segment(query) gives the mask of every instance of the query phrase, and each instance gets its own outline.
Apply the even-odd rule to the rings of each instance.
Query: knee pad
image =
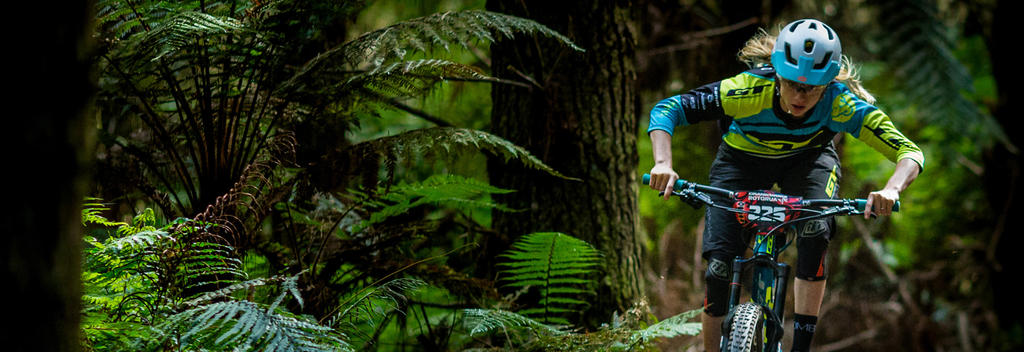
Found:
[[[835,227],[834,219],[819,219],[806,222],[802,227],[798,228],[798,234],[797,243],[798,255],[795,276],[800,279],[810,281],[817,281],[824,280],[827,275],[825,264],[828,244]]]
[[[710,316],[717,317],[725,315],[728,307],[729,291],[729,285],[731,281],[731,263],[713,257],[709,260],[705,275],[705,293],[704,312]]]

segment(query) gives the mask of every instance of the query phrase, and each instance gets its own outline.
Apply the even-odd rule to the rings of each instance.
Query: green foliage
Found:
[[[348,333],[353,341],[358,340],[364,343],[362,350],[375,342],[373,335],[375,331],[386,325],[386,321],[391,316],[408,305],[407,295],[424,287],[426,283],[418,279],[400,278],[385,282],[379,285],[372,285],[341,299],[340,309],[339,313],[333,315],[327,325]]]
[[[434,175],[423,181],[410,184],[402,183],[389,187],[382,187],[377,190],[376,197],[367,196],[359,201],[366,206],[374,208],[369,217],[350,230],[353,233],[358,233],[369,227],[383,222],[392,217],[406,214],[409,210],[426,205],[440,206],[463,210],[482,209],[492,209],[506,211],[513,210],[496,203],[480,200],[480,196],[508,193],[512,191],[491,186],[485,183],[456,175]]]
[[[91,203],[83,211],[83,222],[117,227],[114,235],[102,241],[86,236],[83,307],[83,328],[87,350],[161,350],[171,346],[183,348],[284,351],[301,350],[345,350],[346,344],[334,331],[304,317],[294,315],[280,308],[285,298],[291,297],[303,304],[297,288],[297,276],[239,281],[247,277],[229,246],[208,242],[207,224],[181,218],[159,229],[153,229],[155,222],[152,211],[144,212],[130,224],[107,221],[100,213],[102,204]],[[233,298],[230,294],[281,281],[279,294],[269,305]]]
[[[689,320],[700,315],[703,311],[702,307],[690,311],[679,314],[657,322],[645,328],[633,332],[630,336],[631,345],[638,343],[646,343],[653,339],[662,338],[668,338],[685,335],[692,336],[698,335],[701,331],[702,326],[700,322],[690,322]]]
[[[907,94],[907,99],[921,110],[919,116],[927,123],[940,125],[951,131],[957,131],[970,141],[988,143],[1008,143],[1005,133],[987,111],[981,109],[977,101],[973,101],[971,95],[975,90],[975,80],[956,55],[956,34],[940,15],[938,7],[934,2],[918,0],[877,1],[877,24],[873,20],[874,27],[884,29],[884,35],[877,36],[883,58],[891,67],[893,81]]]
[[[189,349],[284,351],[355,351],[335,331],[328,327],[320,325],[309,317],[297,316],[280,308],[281,303],[288,297],[294,298],[302,306],[302,300],[296,287],[298,276],[283,278],[280,293],[269,306],[245,300],[222,300],[235,290],[248,289],[265,284],[270,280],[256,280],[235,285],[210,293],[189,301],[185,306],[194,308],[185,309],[168,317],[154,328],[156,334],[147,347],[157,349],[171,340],[174,345]]]
[[[525,35],[542,36],[582,51],[565,37],[531,20],[478,10],[447,12],[407,20],[362,34],[345,32],[346,21],[364,5],[357,1],[327,2],[284,0],[267,2],[131,1],[98,0],[97,22],[99,90],[97,106],[103,180],[130,185],[161,212],[148,210],[131,222],[107,221],[98,207],[83,211],[83,224],[104,229],[88,239],[84,327],[90,350],[160,349],[363,350],[388,343],[413,344],[429,340],[438,349],[476,342],[453,329],[462,310],[445,307],[447,300],[484,305],[497,297],[490,281],[471,277],[472,259],[458,257],[481,236],[491,236],[480,211],[514,211],[488,200],[492,195],[510,192],[464,176],[416,174],[420,162],[461,162],[485,154],[566,178],[520,147],[480,130],[446,126],[364,138],[352,135],[353,129],[371,117],[408,109],[407,101],[432,94],[443,82],[518,84],[489,77],[485,70],[437,55]],[[548,270],[543,303],[552,313],[561,308],[578,309],[582,302],[572,300],[586,281],[562,281],[586,272],[589,260],[562,250],[548,254]],[[426,302],[413,302],[406,296],[426,286],[434,295]],[[138,195],[125,191],[118,200],[135,207]],[[316,166],[328,170],[330,181],[316,180]],[[159,216],[180,219],[157,226]],[[371,119],[388,130],[393,131],[387,120]],[[406,325],[415,317],[419,335]],[[426,279],[390,279],[400,274]],[[365,182],[352,186],[357,175]]]
[[[477,10],[466,10],[440,13],[404,21],[365,34],[317,57],[306,65],[306,72],[329,73],[339,68],[380,67],[386,63],[404,59],[407,55],[417,52],[427,52],[437,49],[449,50],[454,46],[465,48],[472,48],[474,43],[491,43],[498,39],[511,39],[517,34],[551,37],[577,50],[583,51],[564,36],[532,20],[492,12]]]
[[[511,351],[634,351],[657,350],[653,343],[655,339],[699,335],[701,328],[700,323],[688,321],[701,313],[703,309],[696,309],[647,325],[645,318],[644,304],[639,304],[622,317],[616,316],[611,323],[594,332],[582,333],[564,330],[557,327],[539,322],[526,316],[500,309],[468,309],[463,312],[465,316],[464,325],[472,336],[482,337],[491,334],[507,338],[505,346],[493,350]]]
[[[564,315],[568,313],[576,312],[588,303],[578,298],[591,293],[587,290],[579,287],[592,282],[585,276],[595,272],[594,267],[599,265],[599,252],[587,243],[571,236],[560,233],[532,233],[522,237],[513,244],[511,251],[500,256],[508,260],[498,265],[507,268],[500,271],[499,280],[507,287],[519,288],[536,287],[540,297],[537,306],[520,311],[524,315],[538,318],[545,323],[570,324]]]
[[[550,167],[521,147],[493,134],[477,130],[451,127],[436,127],[413,130],[392,136],[381,137],[352,146],[353,153],[364,156],[371,155],[382,160],[384,165],[394,165],[404,160],[411,161],[444,159],[463,154],[469,151],[482,151],[502,158],[507,162],[515,160],[530,168],[542,171],[555,176],[570,179]]]
[[[101,138],[109,152],[104,167],[121,169],[113,172],[158,204],[166,215],[191,216],[230,192],[242,192],[238,184],[252,164],[263,163],[260,177],[295,158],[295,150],[307,140],[293,141],[285,146],[273,146],[274,136],[287,135],[328,124],[342,135],[363,117],[402,105],[401,100],[425,95],[446,80],[497,82],[475,67],[438,58],[406,59],[411,55],[427,55],[435,48],[468,47],[520,34],[549,36],[572,47],[570,40],[531,20],[477,10],[444,13],[403,21],[339,44],[322,42],[325,38],[296,23],[309,20],[307,13],[318,12],[309,26],[336,26],[336,18],[354,15],[361,6],[355,1],[320,6],[301,0],[285,0],[254,4],[107,0],[98,2],[98,37],[103,38],[99,65]],[[260,199],[262,195],[277,194],[266,183],[250,184],[250,198],[237,205],[242,209],[273,201]],[[236,211],[225,214],[246,219]],[[254,218],[261,215],[260,209],[254,209]],[[336,147],[328,144],[320,153]]]

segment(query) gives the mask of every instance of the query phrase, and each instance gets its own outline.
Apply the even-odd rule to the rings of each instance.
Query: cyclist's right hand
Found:
[[[671,197],[674,184],[679,178],[678,174],[669,165],[663,164],[657,164],[650,170],[650,187],[655,190],[662,192],[665,200],[669,199]]]

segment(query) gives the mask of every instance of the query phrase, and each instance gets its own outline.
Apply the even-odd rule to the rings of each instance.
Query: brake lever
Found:
[[[688,191],[681,192],[673,192],[673,194],[678,196],[685,202],[695,209],[700,209],[703,205],[712,203],[709,197],[705,194]]]
[[[849,215],[861,215],[865,213],[865,211],[858,210],[855,208],[851,208],[854,210],[849,213]],[[872,219],[876,219],[879,217],[873,212],[868,216]],[[836,211],[833,213],[841,213],[841,211]]]

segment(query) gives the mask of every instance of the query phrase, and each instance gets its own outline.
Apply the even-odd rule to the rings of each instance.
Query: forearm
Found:
[[[910,159],[900,159],[897,164],[893,174],[889,179],[884,189],[887,190],[893,190],[900,193],[910,186],[910,185],[917,177],[920,172],[920,167],[918,163]]]
[[[652,144],[653,154],[655,165],[662,165],[671,168],[672,163],[671,137],[667,132],[660,130],[655,130],[650,132],[650,136]]]

